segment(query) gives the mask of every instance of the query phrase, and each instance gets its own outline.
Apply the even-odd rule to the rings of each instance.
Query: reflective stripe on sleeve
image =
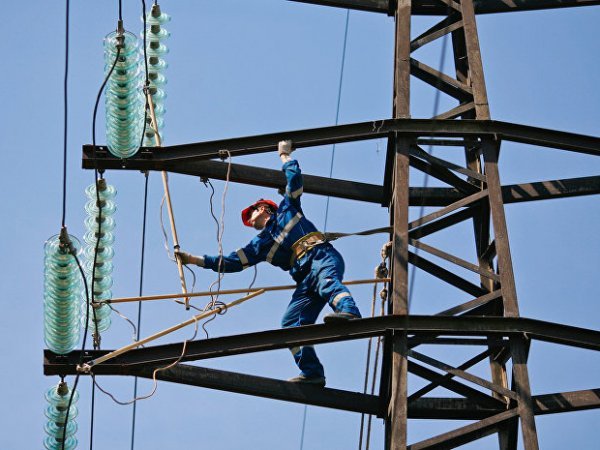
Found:
[[[249,262],[243,250],[244,249],[239,248],[236,252],[239,258],[243,268],[247,268],[249,264]]]
[[[266,261],[270,263],[271,263],[275,253],[279,247],[279,243],[277,242],[275,242],[271,248],[269,252],[266,257]]]
[[[299,196],[303,194],[303,187],[300,187],[300,188],[293,192],[292,192],[288,189],[286,189],[286,191],[291,198],[294,199],[298,198]]]
[[[294,347],[290,348],[290,350],[292,354],[293,355],[294,355],[299,352],[300,352],[301,348],[302,347],[296,346],[298,347]]]

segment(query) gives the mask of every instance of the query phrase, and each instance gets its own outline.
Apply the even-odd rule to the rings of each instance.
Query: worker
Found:
[[[260,199],[241,212],[242,223],[261,232],[245,246],[226,256],[195,256],[179,250],[178,256],[185,265],[191,263],[216,272],[237,272],[261,262],[266,261],[290,273],[297,285],[282,320],[283,328],[314,324],[326,303],[335,311],[323,317],[326,323],[339,322],[360,318],[360,313],[350,292],[342,283],[344,268],[343,258],[308,219],[303,215],[300,199],[303,189],[302,175],[297,161],[291,158],[292,141],[279,141],[278,150],[287,182],[284,198],[279,205],[269,199]],[[306,345],[290,349],[301,372],[298,376],[287,381],[325,386],[324,370],[312,346]]]

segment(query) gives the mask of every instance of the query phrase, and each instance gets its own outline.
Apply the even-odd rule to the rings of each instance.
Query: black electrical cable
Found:
[[[118,3],[118,20],[121,21],[122,21],[122,0],[119,0]]]
[[[350,11],[349,8],[346,12],[345,29],[344,33],[342,57],[340,73],[338,87],[338,92],[336,112],[335,125],[338,125],[341,100],[341,94],[343,83],[343,78],[345,65],[345,61],[347,45],[347,40],[349,24]],[[336,144],[334,143],[332,148],[330,166],[329,178],[332,178]],[[326,205],[326,211],[324,223],[324,227],[323,231],[327,230],[328,213],[329,209],[330,200],[330,196],[327,196]]]
[[[147,216],[148,182],[149,178],[149,174],[146,170],[145,174],[143,213],[142,240],[141,244],[140,267],[139,296],[143,296],[143,279],[144,267],[145,247]],[[142,6],[143,34],[143,48],[145,75],[145,81],[144,88],[147,89],[149,85],[149,73],[147,51],[147,25],[146,4],[145,0],[141,0]],[[137,415],[137,402],[133,402],[132,415],[131,444],[131,450],[133,450],[135,445],[136,413]],[[143,128],[139,146],[143,146],[144,138],[146,131],[148,116],[148,98],[145,91],[144,99],[145,103]],[[141,300],[138,304],[138,309],[136,333],[136,339],[139,340],[140,336],[142,305]],[[133,398],[137,398],[138,384],[138,377],[134,377],[134,393]]]
[[[95,400],[95,383],[94,374],[91,374],[92,380],[92,384],[91,405],[91,410],[90,429],[90,433],[89,446],[90,450],[94,449],[93,448],[93,440],[94,422]]]
[[[61,225],[64,229],[66,225],[66,207],[67,159],[68,125],[67,127],[68,111],[68,80],[69,58],[69,29],[70,1],[66,0],[65,37],[65,54],[64,77],[63,87],[64,91],[63,105],[64,109],[63,140],[63,181],[62,186],[63,190],[62,195],[62,214]]]
[[[140,269],[139,294],[140,298],[143,294],[143,281],[144,267],[145,245],[146,234],[147,214],[148,183],[149,176],[147,171],[145,174],[144,200],[143,207],[143,218],[142,235],[141,248]],[[137,402],[133,402],[131,442],[131,450],[134,450],[135,438],[136,416],[136,408]],[[142,302],[139,300],[138,305],[137,330],[136,339],[139,340],[140,336],[142,306]],[[134,393],[133,398],[137,398],[138,381],[138,377],[135,377],[134,382]]]
[[[73,399],[74,393],[76,390],[79,381],[80,375],[81,374],[77,374],[73,385],[72,390],[67,407],[62,437],[61,450],[65,450],[66,438],[66,432],[69,414]]]
[[[67,425],[71,406],[78,383],[79,381],[80,375],[79,372],[76,376],[67,407],[66,412],[62,437],[61,450],[65,450],[66,436]],[[84,290],[86,297],[86,304],[89,304],[89,294],[87,282],[83,269],[78,258],[77,259],[76,250],[69,240],[69,252],[74,257],[84,283]],[[86,340],[88,328],[89,312],[89,308],[86,308],[86,322],[83,340],[80,355],[79,364],[82,364],[85,351]]]
[[[94,175],[96,190],[96,198],[98,210],[98,214],[97,218],[98,226],[97,238],[95,247],[92,272],[91,299],[91,304],[88,300],[88,309],[91,305],[94,318],[94,322],[96,337],[98,334],[96,312],[93,305],[95,303],[94,291],[95,273],[101,233],[102,213],[102,204],[100,197],[98,186],[99,176],[99,171],[97,167],[96,152],[96,124],[97,112],[100,100],[105,87],[113,72],[119,59],[121,51],[121,47],[117,45],[117,51],[115,59],[100,88],[97,95],[93,113],[92,126],[92,149],[94,164]],[[86,319],[86,326],[85,330],[87,334],[87,318]],[[84,334],[84,341],[86,336]]]
[[[95,311],[93,307],[94,297],[93,299],[94,291],[95,268],[96,264],[99,246],[99,237],[96,243],[94,258],[91,291],[88,286],[84,271],[73,248],[72,254],[76,261],[82,277],[85,287],[84,291],[86,296],[86,315],[82,345],[80,353],[80,364],[82,364],[86,346],[87,336],[89,329],[89,311],[91,305],[94,316],[94,323],[97,331],[97,324]],[[93,155],[94,161],[96,158],[96,149],[95,130],[97,111],[101,95],[115,67],[120,55],[120,48],[117,48],[117,53],[114,61],[99,90],[94,108],[92,128]],[[79,380],[80,374],[77,374],[69,402],[65,419],[65,426],[63,433],[62,450],[64,450],[66,433],[66,425],[75,390]],[[97,187],[98,185],[98,170],[95,166],[95,176],[98,211],[98,236],[100,235],[101,229],[101,212],[102,208]],[[90,297],[90,290],[91,292],[91,300]]]
[[[65,54],[64,77],[63,89],[64,89],[63,103],[64,113],[63,136],[63,174],[62,191],[62,210],[61,227],[65,232],[67,240],[69,239],[66,230],[66,208],[67,174],[67,158],[68,136],[68,80],[69,58],[69,35],[70,25],[69,21],[70,13],[70,1],[66,0],[65,19]],[[62,436],[62,450],[65,448],[66,434],[69,412],[77,385],[79,380],[79,374],[75,379],[71,394],[69,400],[67,408]],[[77,258],[75,249],[69,240],[69,251],[75,259],[84,281],[86,295],[87,297],[87,283],[83,274],[82,268]],[[83,355],[82,351],[80,358],[82,361]]]

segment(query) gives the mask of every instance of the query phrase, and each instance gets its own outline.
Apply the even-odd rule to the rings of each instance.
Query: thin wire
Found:
[[[251,282],[249,286],[248,285],[248,290],[247,294],[250,294],[251,290],[255,283],[258,275],[257,265],[252,266],[254,270],[254,274]]]
[[[300,449],[302,449],[304,444],[305,429],[307,414],[307,408],[305,404],[304,409],[302,427],[301,438],[300,445]]]
[[[153,386],[149,394],[138,397],[134,397],[132,400],[122,401],[118,399],[111,393],[101,387],[93,376],[94,383],[100,391],[111,398],[116,403],[123,406],[126,406],[130,404],[134,404],[138,401],[147,399],[153,396],[156,392],[158,385],[158,381],[155,375],[159,372],[167,370],[178,364],[185,356],[187,348],[187,344],[196,338],[198,331],[198,322],[194,318],[195,326],[194,333],[190,339],[184,340],[181,354],[175,361],[166,366],[154,369],[152,377],[153,381]]]
[[[349,24],[350,11],[349,8],[346,12],[345,29],[344,33],[343,48],[341,66],[338,87],[338,91],[336,111],[335,125],[338,125],[341,100],[341,95],[343,83],[343,78],[345,65],[345,61],[347,46],[347,40]],[[334,143],[332,147],[330,166],[329,178],[332,178],[336,144]],[[330,196],[327,196],[326,205],[326,211],[324,223],[324,231],[328,230],[327,229],[328,214],[330,201]]]
[[[349,24],[350,10],[347,8],[346,13],[343,46],[342,56],[338,88],[338,92],[336,110],[335,125],[338,125],[341,100],[341,94],[342,90],[347,46],[347,40]],[[303,450],[306,417],[307,413],[307,404],[304,407],[304,416],[301,434],[301,439],[300,450]],[[323,232],[327,231],[327,226],[330,200],[330,196],[327,196]],[[336,146],[334,143],[332,147],[330,165],[329,178],[332,178],[335,153]]]
[[[139,297],[143,295],[143,280],[144,266],[145,246],[147,215],[147,208],[148,186],[149,172],[145,171],[143,214],[142,237],[141,247],[140,264]],[[141,0],[142,4],[143,34],[143,47],[145,74],[145,87],[149,86],[149,73],[147,53],[147,26],[146,5],[145,0]],[[131,445],[131,450],[134,450],[136,421],[137,403],[134,402],[132,412]],[[145,102],[143,128],[140,143],[142,147],[146,130],[148,113],[148,96],[144,94]],[[138,302],[137,327],[136,340],[139,340],[141,331],[142,301]],[[136,398],[138,390],[138,377],[134,377],[134,388],[133,397]]]
[[[342,56],[338,88],[338,92],[336,110],[335,125],[338,125],[341,100],[341,94],[343,83],[343,77],[344,73],[347,44],[347,39],[349,24],[350,9],[346,9],[346,13],[343,46]],[[300,450],[303,450],[305,432],[305,428],[307,412],[307,405],[304,405],[302,429],[301,433]],[[328,217],[330,201],[330,196],[328,196],[326,202],[324,224],[323,231],[325,232],[327,228]],[[332,147],[330,165],[329,178],[332,178],[333,169],[336,145],[334,143]]]
[[[232,158],[231,153],[227,150],[225,150],[228,156],[228,165],[225,184],[222,195],[221,202],[221,212],[220,219],[217,223],[218,227],[217,234],[218,253],[219,259],[217,269],[217,278],[209,287],[210,292],[214,286],[217,285],[216,295],[211,297],[211,301],[206,305],[205,310],[214,309],[218,303],[219,293],[221,289],[221,282],[224,276],[223,269],[223,237],[225,226],[224,218],[225,210],[225,203],[229,185],[232,162]],[[208,332],[205,327],[209,323],[216,319],[216,315],[213,315],[202,324],[202,327],[208,339]],[[212,200],[212,194],[210,200],[210,208],[211,214],[216,221],[216,218],[214,214]]]
[[[121,22],[122,20],[122,0],[119,0],[118,3],[118,17]]]
[[[76,376],[74,384],[67,407],[62,436],[61,450],[65,450],[66,432],[70,409],[73,401],[75,391],[79,380],[80,375],[79,372]],[[89,292],[86,278],[82,267],[78,258],[74,247],[70,244],[70,254],[74,257],[84,284],[84,291],[86,298],[86,305],[89,305]],[[86,324],[84,328],[84,333],[82,345],[80,353],[79,363],[82,364],[85,352],[85,348],[88,329],[89,313],[89,306],[86,309]]]
[[[169,259],[173,261],[176,261],[174,256],[171,256],[169,243],[168,240],[169,239],[166,230],[163,219],[164,214],[163,210],[166,199],[166,192],[162,198],[159,211],[161,229],[163,236],[163,244],[166,251]]]

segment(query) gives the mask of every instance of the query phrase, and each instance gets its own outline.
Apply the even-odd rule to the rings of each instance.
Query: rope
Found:
[[[384,304],[388,296],[388,285],[391,280],[387,278],[389,271],[385,261],[390,258],[391,244],[389,241],[381,248],[381,255],[382,261],[375,269],[375,276],[383,283],[383,287],[379,294],[382,301],[380,315],[384,315]],[[381,338],[379,335],[377,342],[373,368],[371,395],[373,395],[376,382]],[[370,361],[372,350],[372,338],[369,338],[367,349],[367,358],[365,372],[365,379],[362,393],[366,394],[368,384]],[[362,450],[365,416],[364,412],[361,416],[359,439],[359,450]],[[374,284],[371,311],[371,317],[375,317],[375,308],[377,292],[377,284]],[[369,448],[372,415],[369,415],[368,420],[367,429],[366,448]]]
[[[203,312],[181,323],[159,332],[109,353],[89,362],[86,364],[81,364],[77,367],[79,371],[87,372],[94,366],[106,361],[114,358],[135,348],[164,336],[180,329],[190,324],[206,317],[220,313],[223,310],[235,306],[264,293],[264,290],[259,290],[223,306],[218,306],[217,308]]]
[[[146,296],[140,297],[126,297],[113,299],[106,302],[115,303],[123,303],[139,301],[146,301],[172,299],[184,297],[184,296],[195,297],[209,296],[215,293],[211,291],[205,291],[201,292],[195,292],[184,294],[182,293]],[[219,295],[241,294],[249,292],[255,292],[260,290],[269,291],[291,290],[296,288],[296,285],[282,285],[278,286],[267,286],[251,288],[243,288],[224,290],[219,291]],[[344,285],[355,285],[368,284],[380,282],[389,282],[390,278],[376,278],[374,279],[364,279],[344,281]]]
[[[372,342],[372,338],[369,338],[368,342],[367,351],[367,356],[365,372],[365,379],[363,387],[363,394],[366,394],[368,385],[369,370],[370,366],[370,361]],[[362,450],[363,434],[365,413],[361,413],[361,417],[359,439],[359,450]],[[375,308],[377,289],[377,283],[375,283],[373,287],[373,293],[371,309],[371,317],[375,317]]]
[[[228,165],[225,184],[221,199],[221,212],[219,220],[217,222],[213,212],[212,199],[211,202],[211,213],[217,224],[217,241],[219,261],[218,262],[217,279],[208,287],[210,292],[216,283],[217,289],[216,297],[211,297],[211,301],[214,303],[218,298],[222,279],[224,275],[223,271],[223,238],[225,226],[224,220],[226,195],[228,190],[231,170],[231,153],[227,150],[225,150],[228,156]]]
[[[227,154],[228,164],[224,189],[221,198],[221,211],[220,218],[218,221],[214,212],[213,199],[215,191],[209,180],[208,182],[212,190],[209,202],[211,215],[217,226],[217,237],[218,255],[219,259],[217,269],[217,279],[211,283],[208,290],[211,300],[205,307],[204,311],[210,310],[223,303],[218,301],[221,289],[221,282],[224,276],[223,269],[223,238],[225,227],[225,223],[224,219],[225,211],[226,197],[229,186],[232,163],[232,158],[231,153],[227,150],[222,150]],[[206,326],[216,318],[216,314],[202,324],[202,328],[207,338],[209,338],[209,334]],[[215,285],[217,285],[216,295],[214,295],[212,290]],[[252,284],[255,283],[253,279]]]
[[[370,394],[374,395],[376,385],[378,364],[382,338],[378,335],[376,346],[373,370],[372,382],[371,386],[371,390]],[[373,415],[370,415],[368,417],[367,431],[366,442],[366,450],[369,450],[372,419]],[[381,303],[380,315],[383,316],[384,315],[386,298],[382,294],[381,298],[382,302]]]
[[[351,236],[364,236],[376,234],[381,234],[385,233],[388,234],[393,231],[392,227],[388,226],[387,227],[383,227],[372,229],[356,232],[351,233],[337,232],[325,232],[323,233],[327,241],[332,241],[336,240],[340,238]]]
[[[115,396],[100,386],[95,379],[95,376],[92,376],[95,386],[102,392],[109,397],[116,403],[123,406],[126,406],[130,404],[134,404],[138,401],[148,399],[154,395],[158,386],[158,382],[155,375],[159,372],[167,370],[173,367],[179,363],[185,355],[188,342],[192,341],[196,338],[198,330],[198,324],[197,320],[194,320],[195,324],[195,330],[193,336],[189,339],[184,341],[181,353],[177,360],[167,366],[156,368],[153,372],[152,378],[153,380],[153,386],[149,394],[139,397],[135,397],[131,400],[125,401],[118,400]],[[89,373],[93,375],[93,372]]]

